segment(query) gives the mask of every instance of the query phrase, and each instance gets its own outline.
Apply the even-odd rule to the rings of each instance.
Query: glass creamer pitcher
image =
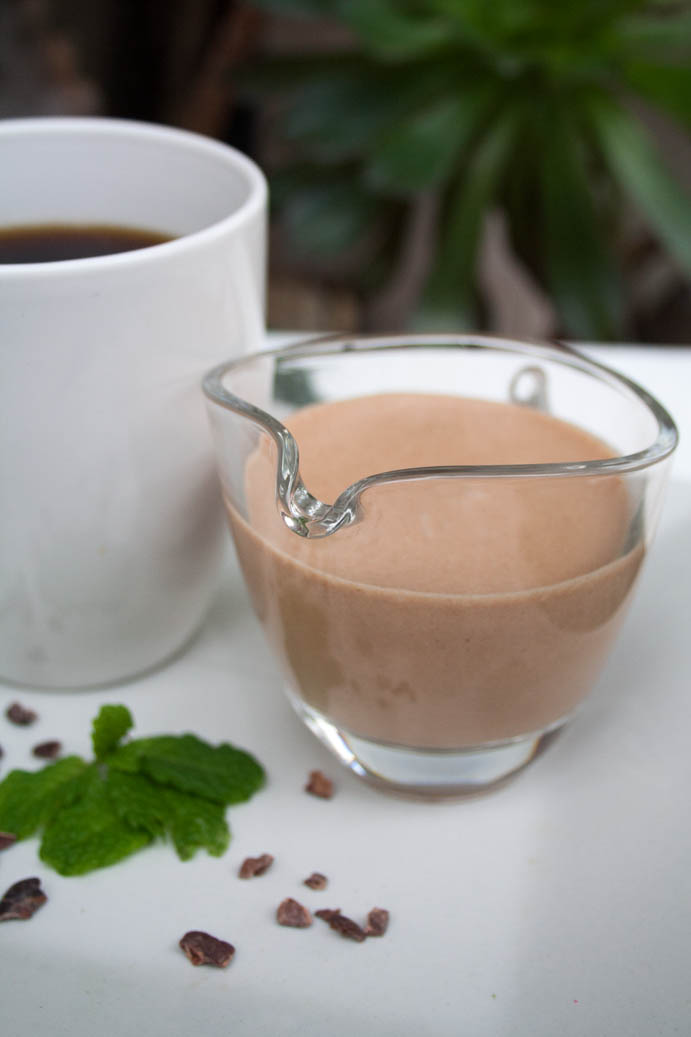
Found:
[[[593,686],[624,615],[658,517],[662,489],[678,435],[670,415],[646,392],[626,378],[565,348],[469,335],[418,335],[324,339],[246,357],[213,369],[204,382],[227,512],[239,559],[254,607],[284,673],[289,700],[310,729],[355,773],[388,788],[439,795],[473,792],[492,787],[524,767],[573,714]]]

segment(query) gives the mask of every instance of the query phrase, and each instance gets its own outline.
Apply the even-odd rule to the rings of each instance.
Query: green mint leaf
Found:
[[[82,776],[88,767],[82,758],[72,755],[47,765],[43,769],[33,772],[16,769],[10,772],[0,784],[0,830],[13,833],[19,839],[25,839],[48,822],[66,803],[71,802],[78,793],[74,781]]]
[[[172,841],[181,860],[186,860],[192,857],[197,849],[206,849],[211,856],[221,856],[227,848],[230,841],[230,831],[225,818],[225,805],[214,802],[169,788],[164,791],[171,810],[171,816],[169,830]]]
[[[142,772],[142,744],[149,739],[136,739],[117,747],[115,751],[108,756],[108,765],[109,769],[134,774]]]
[[[170,807],[161,789],[143,775],[130,773],[109,768],[106,783],[107,790],[111,805],[120,819],[131,827],[144,830],[152,837],[163,836],[170,821],[171,813]]]
[[[142,738],[119,744],[134,722],[125,706],[103,706],[93,723],[92,738],[96,759],[89,764],[78,756],[68,756],[35,772],[13,770],[0,784],[0,828],[22,839],[43,828],[40,858],[64,876],[79,875],[116,863],[159,837],[169,837],[181,859],[186,861],[201,848],[218,857],[227,849],[231,834],[225,817],[226,805],[246,800],[265,783],[264,769],[252,755],[229,744],[212,745],[191,734]]]
[[[191,733],[180,736],[161,736],[136,740],[118,750],[109,760],[109,764],[117,769],[144,773],[158,783],[222,804],[231,804],[245,801],[264,784],[265,777],[264,770],[253,756],[224,742],[214,747]]]
[[[122,773],[133,775],[139,775],[142,771],[142,751],[141,753],[142,742],[149,740],[146,738],[135,738],[131,741],[126,742],[125,746],[118,746],[116,750],[108,756],[108,767],[112,770],[121,770]]]
[[[117,745],[127,732],[135,725],[130,711],[123,705],[103,705],[93,722],[92,731],[92,742],[95,756],[97,760],[102,760],[116,749]]]
[[[55,814],[46,826],[40,849],[40,859],[64,876],[80,875],[95,869],[112,865],[151,842],[151,835],[142,829],[132,828],[118,816],[107,791],[106,783],[97,765],[89,767],[88,780],[82,780],[82,798]]]
[[[144,775],[115,770],[111,767],[106,782],[109,799],[119,818],[131,827],[142,829],[154,837],[168,833],[182,861],[191,858],[197,849],[204,848],[212,855],[219,856],[226,850],[230,840],[230,832],[225,819],[225,806],[172,788],[161,787]]]

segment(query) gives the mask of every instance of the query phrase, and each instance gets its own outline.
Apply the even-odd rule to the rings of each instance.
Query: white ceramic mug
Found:
[[[0,122],[0,227],[54,223],[109,224],[152,229],[175,239],[137,251],[61,262],[0,265],[0,679],[46,687],[76,687],[112,682],[141,673],[176,652],[199,627],[212,597],[225,532],[198,380],[210,363],[259,346],[264,328],[266,183],[257,166],[228,146],[183,131],[106,119],[31,119]]]

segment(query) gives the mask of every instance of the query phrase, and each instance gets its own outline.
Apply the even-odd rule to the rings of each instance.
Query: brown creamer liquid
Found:
[[[309,707],[352,734],[386,743],[417,747],[462,748],[540,731],[569,714],[591,688],[618,626],[643,556],[643,547],[627,544],[632,508],[620,477],[477,479],[442,478],[377,486],[361,496],[361,520],[323,539],[302,539],[284,527],[275,502],[275,447],[266,439],[249,458],[245,475],[248,520],[228,506],[239,559],[258,615],[289,676],[292,689]],[[331,502],[350,484],[368,475],[408,467],[584,461],[613,455],[606,445],[579,428],[527,407],[450,396],[395,394],[357,398],[304,408],[286,422],[299,444],[303,482],[322,501]]]

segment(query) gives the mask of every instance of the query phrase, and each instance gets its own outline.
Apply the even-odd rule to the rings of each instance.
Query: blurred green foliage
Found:
[[[460,326],[476,316],[475,263],[485,210],[498,204],[505,211],[514,248],[549,292],[569,335],[604,339],[620,334],[623,308],[620,262],[616,246],[623,200],[633,203],[663,246],[691,273],[691,197],[669,172],[629,102],[638,95],[688,128],[691,123],[691,12],[688,5],[637,0],[581,0],[572,4],[555,0],[258,0],[257,5],[307,20],[317,16],[335,18],[352,32],[354,45],[341,52],[270,58],[253,70],[252,81],[285,100],[282,132],[300,158],[272,178],[275,198],[303,251],[334,256],[369,235],[374,254],[359,278],[362,291],[374,290],[394,264],[404,214],[420,193],[435,192],[441,205],[437,245],[421,308]]]

